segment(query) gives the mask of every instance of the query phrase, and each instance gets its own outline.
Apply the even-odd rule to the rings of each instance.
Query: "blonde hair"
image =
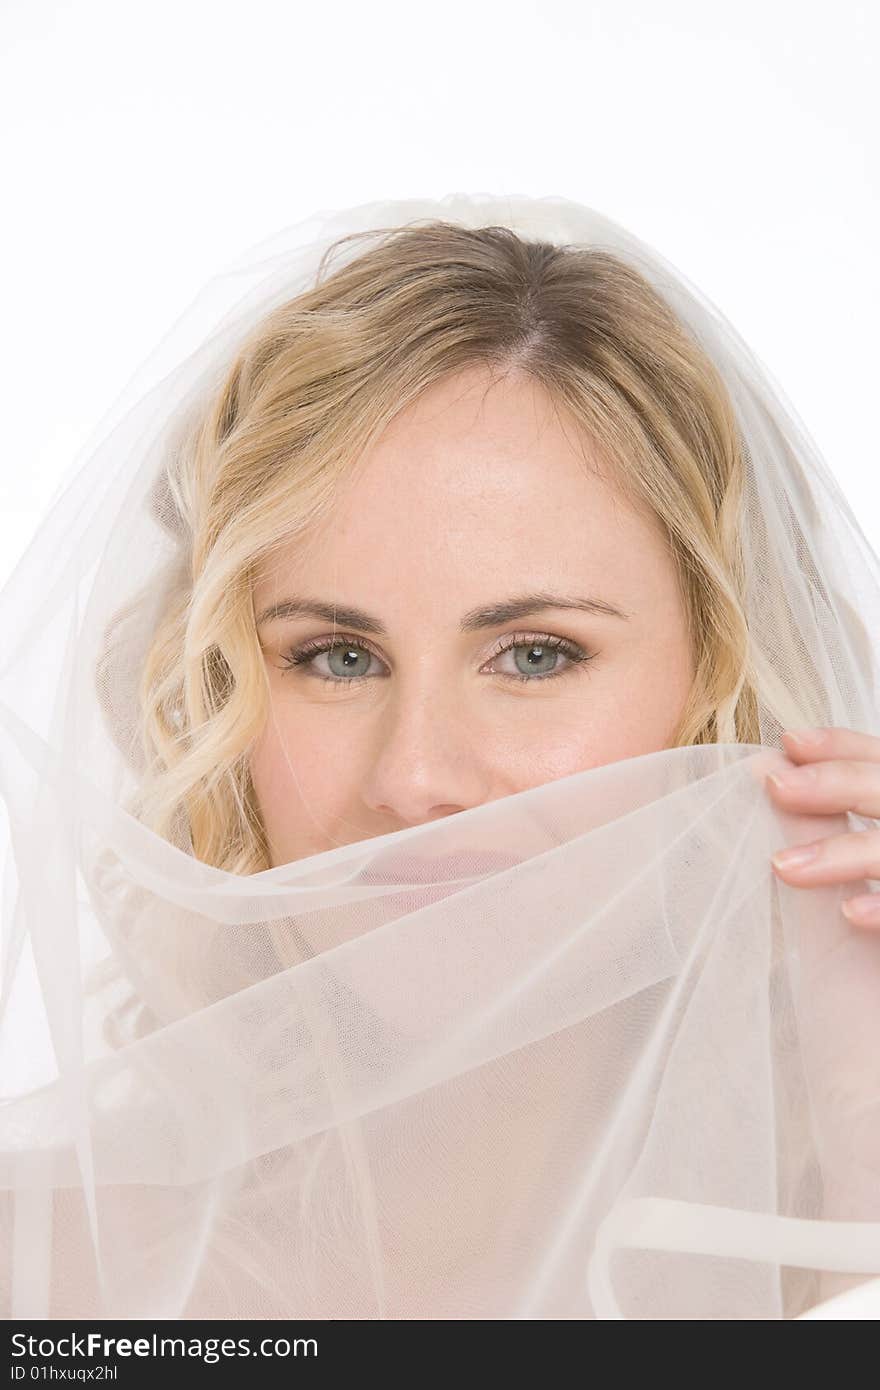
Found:
[[[144,772],[136,813],[156,834],[188,844],[198,860],[243,875],[271,867],[267,843],[249,772],[249,752],[268,715],[268,684],[251,599],[255,572],[276,552],[327,514],[341,481],[397,414],[435,382],[468,367],[483,366],[495,378],[516,372],[540,382],[557,408],[570,412],[611,468],[615,485],[641,512],[656,519],[668,539],[688,614],[695,678],[671,746],[720,741],[759,742],[737,526],[744,476],[743,452],[732,405],[714,364],[640,272],[608,251],[525,239],[503,225],[471,228],[440,220],[345,235],[324,252],[314,286],[269,313],[241,344],[224,380],[183,439],[160,483],[185,542],[186,558],[170,587],[146,654],[138,700]],[[329,274],[332,255],[358,237],[375,243]]]

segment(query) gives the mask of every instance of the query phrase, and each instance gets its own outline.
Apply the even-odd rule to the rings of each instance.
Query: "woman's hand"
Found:
[[[880,1215],[880,1058],[877,1002],[880,997],[880,892],[865,892],[842,902],[843,913],[858,930],[849,930],[842,920],[815,922],[808,913],[797,945],[802,949],[798,1025],[820,1143],[823,1191],[821,1216],[828,1221],[877,1220]],[[777,764],[773,773],[765,774],[765,785],[778,808],[799,815],[835,816],[847,812],[880,820],[880,738],[841,726],[811,730],[813,741],[800,741],[786,730],[783,750],[796,769]],[[880,825],[868,830],[828,835],[798,848],[815,848],[819,853],[800,867],[784,865],[785,851],[771,857],[774,869],[786,884],[803,888],[869,879],[880,880]],[[869,1276],[831,1270],[821,1270],[817,1296],[821,1302],[866,1281]],[[790,788],[776,787],[772,779],[782,773],[793,775]]]
[[[766,785],[780,809],[799,814],[825,815],[850,812],[869,818],[880,818],[880,738],[841,727],[834,727],[783,733],[786,756],[799,767],[766,776]],[[783,881],[795,887],[808,887],[858,879],[880,879],[880,828],[826,837],[772,856],[773,867]],[[854,925],[880,929],[880,893],[867,893],[844,901],[842,911]]]

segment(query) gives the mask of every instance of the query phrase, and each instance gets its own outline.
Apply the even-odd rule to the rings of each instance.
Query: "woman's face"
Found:
[[[485,393],[489,377],[472,368],[432,388],[396,419],[338,495],[332,517],[256,578],[253,603],[272,696],[269,719],[251,755],[252,777],[274,865],[446,816],[582,770],[669,747],[693,678],[685,611],[665,540],[659,530],[589,471],[573,444],[575,425],[564,413],[565,430],[543,388],[531,379],[507,377]],[[284,604],[298,604],[299,614],[284,615]]]

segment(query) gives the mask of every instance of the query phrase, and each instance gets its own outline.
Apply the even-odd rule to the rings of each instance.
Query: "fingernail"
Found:
[[[794,729],[788,729],[784,731],[785,734],[799,744],[805,747],[812,747],[820,743],[824,735],[824,731],[812,728]]]
[[[859,924],[866,923],[880,923],[880,894],[876,894],[866,898],[857,898],[842,904],[842,911],[848,919]]]
[[[778,868],[787,869],[801,866],[815,859],[820,849],[816,846],[804,846],[778,852],[772,856],[772,862]]]
[[[790,789],[798,789],[816,778],[816,767],[809,765],[783,772],[767,774],[769,780],[778,788],[783,790]]]

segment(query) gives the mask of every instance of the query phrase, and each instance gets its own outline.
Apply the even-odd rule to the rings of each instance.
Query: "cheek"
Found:
[[[694,680],[694,672],[686,634],[681,634],[680,639],[648,645],[641,650],[628,675],[619,686],[616,712],[610,727],[611,736],[620,750],[617,756],[624,758],[660,750],[670,745]]]
[[[304,805],[317,813],[345,798],[344,775],[345,761],[338,745],[330,744],[318,728],[311,728],[309,719],[300,716],[294,721],[283,721],[276,714],[263,731],[250,756],[250,771],[260,808],[271,835],[293,824],[292,817],[299,823],[299,812]]]
[[[563,714],[559,712],[538,731],[533,730],[531,739],[516,754],[516,763],[527,775],[529,783],[551,780],[629,757],[662,745],[655,741],[654,731],[639,717],[631,718],[627,709],[619,701],[602,698]]]
[[[667,648],[663,653],[635,652],[631,661],[623,653],[579,688],[577,698],[555,707],[552,719],[547,720],[532,748],[532,758],[537,759],[547,780],[613,762],[668,748],[694,678],[686,649],[671,651]]]
[[[478,744],[484,766],[510,784],[507,790],[517,790],[545,783],[582,771],[662,746],[662,738],[638,716],[634,703],[628,705],[624,686],[594,682],[588,691],[581,685],[573,695],[551,699],[538,696],[524,700],[522,708],[508,708],[492,727],[485,728]]]

